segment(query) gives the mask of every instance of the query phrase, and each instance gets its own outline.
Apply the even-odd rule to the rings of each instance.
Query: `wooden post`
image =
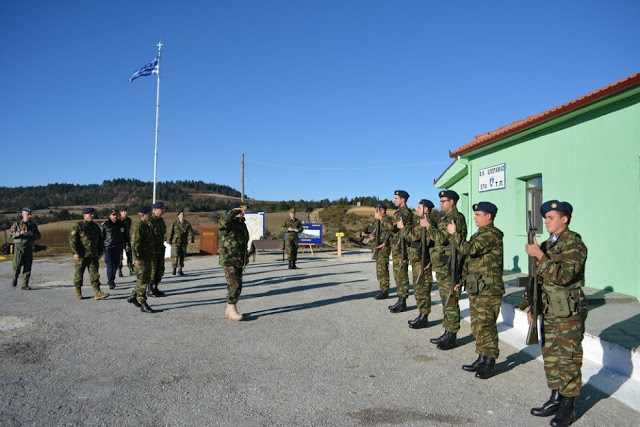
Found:
[[[336,232],[337,242],[337,254],[338,258],[340,258],[342,257],[341,250],[341,239],[344,235],[344,233],[342,232],[338,232],[337,234]]]

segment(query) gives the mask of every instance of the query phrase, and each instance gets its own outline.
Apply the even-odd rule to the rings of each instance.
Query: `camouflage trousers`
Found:
[[[399,249],[395,249],[395,244],[392,249],[393,269],[393,275],[396,285],[399,298],[400,297],[407,298],[408,294],[409,285],[408,268],[408,263],[406,259],[403,260]]]
[[[285,238],[285,250],[287,257],[289,261],[296,262],[297,260],[298,247],[297,234],[296,234],[294,239]]]
[[[227,284],[227,304],[236,304],[241,294],[242,288],[242,277],[243,269],[242,267],[224,266],[225,277]]]
[[[159,284],[162,279],[164,274],[165,269],[164,246],[162,251],[158,250],[159,251],[153,253],[150,262],[150,280],[152,284]]]
[[[184,267],[184,261],[187,249],[187,244],[183,245],[179,244],[172,245],[173,256],[173,260],[172,264],[173,268],[180,268]]]
[[[421,277],[420,273],[422,266],[420,260],[412,260],[411,264],[412,266],[412,274],[414,294],[419,312],[426,315],[430,314],[431,310],[431,289],[433,282],[432,271],[430,265],[423,273]]]
[[[376,274],[378,282],[379,282],[380,290],[384,292],[388,292],[390,287],[389,262],[389,258],[391,250],[389,247],[385,247],[375,252],[373,256],[376,262]]]
[[[127,265],[129,269],[133,271],[134,269],[134,265],[133,254],[130,247],[128,251],[126,248],[123,248],[123,251],[120,251],[120,257],[119,261],[118,270],[121,270],[123,266],[123,252],[126,253],[127,261]]]
[[[83,277],[85,269],[88,269],[91,286],[93,287],[94,291],[100,291],[99,272],[99,259],[96,257],[84,257],[75,262],[75,266],[74,285],[77,291],[81,288],[83,284]]]
[[[22,268],[23,277],[22,282],[22,286],[25,287],[28,285],[30,278],[33,259],[33,246],[18,245],[14,243],[13,266],[13,279],[16,283]]]
[[[136,281],[135,286],[131,293],[131,295],[141,302],[147,300],[146,293],[147,287],[150,282],[150,276],[151,270],[150,266],[151,260],[149,258],[142,260],[138,260],[141,262],[135,267]]]
[[[502,300],[502,295],[479,295],[469,295],[471,330],[476,342],[476,353],[479,355],[485,355],[496,360],[499,355],[497,321],[501,306]]]
[[[457,333],[460,328],[460,310],[458,301],[460,297],[461,290],[454,291],[452,297],[454,301],[450,302],[450,306],[446,306],[448,296],[451,285],[452,279],[448,272],[437,273],[438,289],[443,309],[443,326],[446,332]]]
[[[544,342],[542,348],[542,353],[547,381],[549,389],[558,389],[563,396],[570,397],[575,397],[580,394],[582,383],[581,369],[583,357],[581,321],[579,315],[561,318],[548,314],[543,317]]]

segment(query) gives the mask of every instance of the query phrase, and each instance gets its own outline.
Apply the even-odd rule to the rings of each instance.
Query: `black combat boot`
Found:
[[[152,292],[153,291],[155,296],[163,296],[166,294],[158,289],[158,284],[154,284],[152,288]]]
[[[132,304],[137,307],[140,308],[141,306],[140,302],[137,301],[136,297],[132,296],[129,296],[127,300],[127,302]]]
[[[148,305],[146,301],[142,301],[141,303],[140,301],[140,306],[141,312],[148,313],[154,313],[155,311]]]
[[[291,260],[289,260],[288,264],[288,268],[291,269],[293,269],[293,264]]]
[[[479,367],[475,375],[476,378],[485,379],[491,378],[495,373],[495,359],[485,356],[485,361]]]
[[[130,267],[129,272],[129,276],[133,276],[135,273],[134,269],[131,269]]]
[[[118,270],[118,277],[124,277],[122,271],[122,270],[120,267]]]
[[[409,325],[410,328],[415,329],[420,329],[428,327],[428,318],[426,314],[420,313],[416,319],[408,321]]]
[[[182,268],[179,268],[178,271],[178,275],[183,276],[184,274]]]
[[[380,290],[374,297],[374,299],[378,300],[382,300],[388,298],[388,291],[384,291]]]
[[[298,267],[296,265],[296,261],[292,261],[292,267],[290,268],[294,269],[298,269]]]
[[[393,313],[398,313],[406,311],[407,307],[406,306],[406,298],[400,297],[398,297],[397,303],[389,307],[390,312]]]
[[[536,416],[545,417],[556,414],[558,410],[560,404],[561,396],[557,389],[553,389],[551,392],[551,395],[548,401],[544,403],[541,407],[533,408],[530,411],[532,415]]]
[[[429,339],[432,344],[439,344],[444,340],[447,333],[446,330],[440,337],[436,338]]]
[[[172,270],[172,275],[176,275],[176,270],[178,270],[174,267]]]
[[[12,281],[12,285],[13,287],[17,287],[18,278],[16,277],[14,277]]]
[[[554,418],[550,421],[550,426],[555,427],[567,427],[571,425],[575,420],[575,397],[568,397],[560,395],[561,399],[557,412]]]
[[[443,350],[449,350],[454,348],[457,347],[457,343],[456,338],[457,334],[455,333],[451,333],[447,332],[442,342],[440,342],[437,346],[438,349]]]
[[[463,364],[462,369],[469,372],[477,372],[481,364],[483,364],[485,360],[485,356],[481,355],[478,356],[478,357],[472,364],[468,365],[464,365]]]
[[[152,284],[150,283],[147,287],[147,296],[152,297],[154,297],[159,296],[154,293],[154,284]]]

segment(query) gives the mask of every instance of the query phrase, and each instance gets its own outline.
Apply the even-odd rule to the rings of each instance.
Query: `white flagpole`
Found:
[[[158,147],[159,123],[159,109],[160,87],[160,64],[162,43],[160,41],[157,46],[158,46],[158,62],[157,85],[156,115],[155,134],[154,164],[153,191],[153,203],[157,202],[156,201],[157,169]]]

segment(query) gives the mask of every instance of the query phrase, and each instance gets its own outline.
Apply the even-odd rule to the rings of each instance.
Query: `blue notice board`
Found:
[[[302,223],[303,231],[298,234],[298,244],[313,244],[322,245],[323,228],[321,223]],[[286,232],[283,232],[283,241],[285,237]]]

